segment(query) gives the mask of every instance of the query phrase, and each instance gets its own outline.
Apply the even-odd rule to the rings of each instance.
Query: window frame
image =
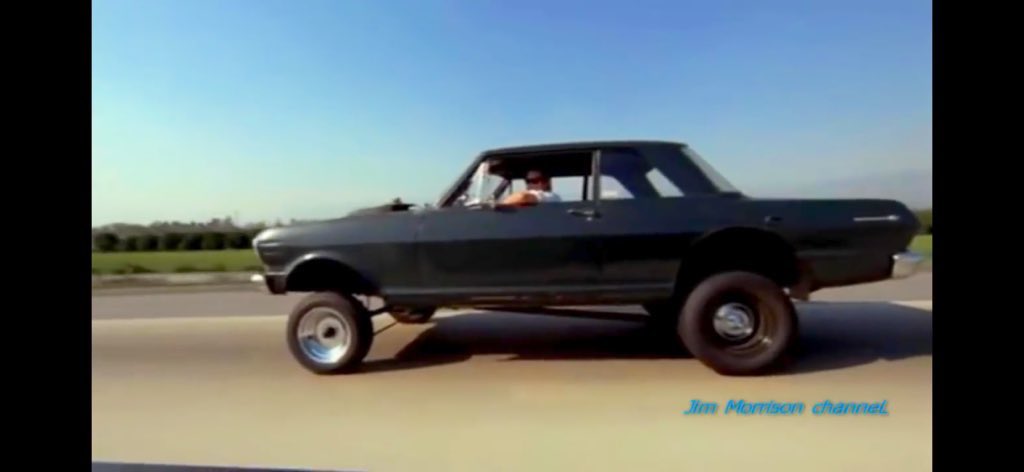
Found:
[[[590,165],[588,173],[576,174],[572,177],[582,177],[582,200],[561,201],[568,204],[579,204],[590,203],[596,211],[602,201],[628,201],[653,199],[686,198],[687,195],[672,178],[656,165],[656,159],[653,160],[639,149],[632,148],[603,147],[599,148],[581,149],[564,152],[577,154],[590,153]],[[609,158],[608,152],[621,152],[628,155],[630,159],[639,159],[652,169],[662,174],[680,195],[663,195],[645,174],[641,174],[651,186],[654,193],[649,196],[639,196],[610,173],[603,173],[602,160]],[[452,190],[438,206],[443,208],[452,207],[459,195],[469,190],[470,181],[481,164],[488,160],[506,158],[529,159],[531,155],[539,155],[552,154],[548,152],[538,152],[518,155],[493,155],[481,156],[468,167],[461,178],[452,186]],[[606,175],[616,180],[627,191],[631,194],[631,198],[603,198],[601,180]],[[506,179],[494,189],[493,197],[500,195],[513,185],[513,179]],[[462,192],[454,191],[459,188],[463,188]],[[563,177],[567,176],[557,176],[551,178]]]

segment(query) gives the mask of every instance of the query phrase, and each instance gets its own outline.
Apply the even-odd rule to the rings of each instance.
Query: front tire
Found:
[[[678,317],[677,332],[684,345],[701,362],[723,375],[747,375],[764,373],[776,369],[787,357],[798,336],[798,321],[791,301],[773,281],[757,274],[746,272],[727,272],[713,275],[699,283],[689,295]]]
[[[330,292],[319,292],[308,296],[298,303],[289,316],[287,327],[287,342],[292,355],[306,369],[317,374],[332,374],[353,372],[359,366],[369,350],[373,339],[373,329],[369,314],[359,302],[346,295]]]

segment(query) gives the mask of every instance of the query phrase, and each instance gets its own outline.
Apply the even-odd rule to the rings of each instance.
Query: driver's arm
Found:
[[[525,191],[519,191],[504,198],[501,202],[502,205],[517,206],[525,206],[536,205],[538,201],[537,197],[532,193]]]

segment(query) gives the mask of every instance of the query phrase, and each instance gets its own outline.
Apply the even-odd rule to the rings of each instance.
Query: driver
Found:
[[[521,206],[534,205],[541,202],[560,202],[561,198],[555,193],[552,190],[550,178],[544,175],[541,171],[536,170],[532,170],[527,173],[525,180],[527,185],[527,190],[514,193],[505,198],[501,203],[505,205],[512,205]]]

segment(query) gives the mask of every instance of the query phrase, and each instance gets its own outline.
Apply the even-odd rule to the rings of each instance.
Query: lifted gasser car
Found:
[[[340,219],[264,230],[252,243],[266,270],[252,278],[271,293],[312,292],[294,308],[287,322],[287,343],[300,364],[314,373],[350,372],[359,366],[374,340],[370,316],[387,312],[400,322],[425,323],[439,307],[472,307],[484,310],[538,310],[567,305],[643,305],[652,326],[669,334],[697,359],[723,375],[757,374],[778,367],[799,336],[793,299],[806,300],[817,289],[905,277],[915,272],[922,258],[905,250],[920,226],[913,213],[900,202],[880,199],[816,200],[752,198],[741,193],[685,144],[659,141],[618,141],[554,144],[498,149],[481,153],[434,206],[419,207],[399,203],[361,210]],[[560,199],[518,206],[501,203],[535,173],[549,179]],[[372,310],[361,300],[380,299],[382,308]]]

